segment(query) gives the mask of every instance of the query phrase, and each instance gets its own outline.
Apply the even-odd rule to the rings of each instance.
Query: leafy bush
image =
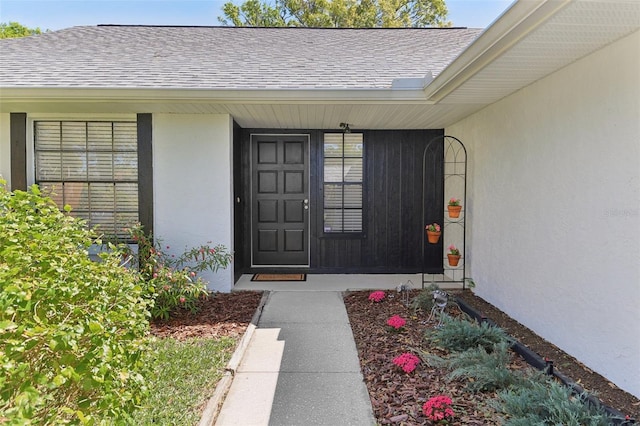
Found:
[[[0,354],[0,421],[10,424],[107,423],[123,423],[145,394],[144,371],[141,355],[145,349],[148,326],[147,305],[134,273],[120,266],[120,257],[115,253],[103,254],[100,263],[89,260],[88,248],[95,242],[83,222],[61,213],[51,198],[43,197],[35,184],[28,193],[23,191],[8,192],[4,182],[0,182]]]
[[[205,270],[215,272],[220,268],[226,268],[231,261],[232,256],[223,245],[212,247],[204,245],[186,251],[178,257],[166,253],[161,241],[150,234],[146,234],[141,225],[137,224],[129,230],[132,239],[138,246],[137,256],[127,245],[119,245],[133,262],[133,266],[138,269],[145,286],[148,295],[154,302],[151,308],[151,317],[168,319],[172,311],[177,308],[187,309],[194,313],[197,309],[197,299],[207,295],[207,283],[196,275]]]
[[[493,391],[499,389],[504,389],[521,381],[521,376],[516,374],[508,368],[511,356],[509,346],[505,341],[494,346],[490,353],[481,346],[462,352],[451,354],[447,361],[447,367],[452,370],[448,377],[451,379],[464,378],[470,379],[467,384],[467,388],[473,392],[480,392]]]
[[[500,391],[497,399],[492,405],[507,416],[504,425],[517,426],[541,425],[590,426],[609,425],[610,420],[601,408],[588,406],[585,402],[585,395],[573,396],[570,389],[554,380],[540,377],[535,380],[530,380],[520,386]]]
[[[413,298],[411,302],[411,306],[414,312],[420,310],[425,314],[430,312],[433,307],[434,303],[433,298],[433,291],[440,290],[439,286],[435,284],[431,284],[426,288],[420,291],[417,296]]]
[[[466,318],[453,318],[445,316],[441,327],[427,331],[425,337],[433,343],[447,350],[457,352],[461,352],[478,347],[482,347],[487,352],[491,352],[494,345],[510,341],[509,337],[502,329],[490,325],[486,323],[479,324]]]

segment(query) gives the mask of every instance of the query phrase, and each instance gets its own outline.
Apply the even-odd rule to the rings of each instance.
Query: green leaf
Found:
[[[58,375],[54,377],[52,381],[55,386],[60,386],[64,384],[67,380],[67,379],[62,376],[62,375]]]
[[[97,333],[103,331],[103,329],[102,325],[94,321],[90,322],[89,321],[88,327],[89,325],[89,330],[93,333]]]
[[[17,329],[17,325],[12,321],[8,320],[2,320],[4,321],[0,321],[0,332],[6,332],[11,331]]]

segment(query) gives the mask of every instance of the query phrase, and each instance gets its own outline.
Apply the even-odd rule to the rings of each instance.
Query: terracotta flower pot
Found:
[[[452,205],[448,205],[448,209],[449,217],[454,218],[458,218],[460,214],[462,207],[463,206],[457,205],[458,206]]]
[[[457,266],[459,262],[461,255],[447,254],[448,258],[449,265],[452,266]]]
[[[428,242],[432,244],[434,244],[438,243],[441,233],[441,231],[431,231],[427,230]]]

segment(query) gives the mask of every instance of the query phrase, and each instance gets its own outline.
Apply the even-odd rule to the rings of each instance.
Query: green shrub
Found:
[[[572,394],[570,389],[554,380],[546,378],[538,378],[534,380],[530,380],[520,386],[500,391],[497,399],[492,405],[499,411],[505,414],[506,420],[504,424],[509,426],[550,425],[581,426],[598,426],[611,424],[609,419],[600,407],[591,407],[585,404],[585,395],[576,396]]]
[[[417,296],[415,296],[411,302],[411,307],[414,312],[421,311],[425,314],[429,314],[434,305],[433,296],[433,291],[441,289],[437,284],[430,284],[428,287],[420,291]]]
[[[502,329],[495,327],[483,322],[479,324],[466,318],[453,318],[445,316],[441,327],[426,332],[425,336],[431,343],[450,351],[461,352],[478,347],[482,347],[485,351],[489,352],[493,349],[494,345],[510,341],[509,337]]]
[[[467,383],[467,389],[473,392],[480,392],[493,391],[499,389],[504,389],[521,381],[522,377],[508,368],[511,358],[509,346],[505,341],[494,346],[489,353],[481,346],[462,352],[453,353],[447,360],[447,368],[453,371],[447,376],[451,379],[463,378],[470,379]]]
[[[120,257],[115,253],[102,254],[100,263],[89,260],[88,249],[95,242],[83,222],[62,213],[51,199],[42,196],[35,184],[29,192],[7,190],[4,182],[0,182],[0,354],[0,422],[10,424],[57,424],[62,423],[111,424],[124,422],[145,394],[144,367],[141,356],[146,347],[148,327],[148,309],[135,273],[120,266]]]
[[[138,246],[137,256],[127,244],[121,244],[120,248],[131,258],[133,267],[139,271],[142,280],[145,284],[146,295],[154,301],[151,307],[151,317],[156,318],[168,319],[172,311],[176,309],[187,309],[194,313],[197,309],[197,299],[207,295],[207,286],[205,281],[198,277],[198,273],[207,270],[215,272],[220,268],[226,268],[231,261],[232,256],[223,245],[214,246],[204,245],[185,251],[181,256],[170,255],[166,253],[160,240],[145,232],[140,224],[136,224],[129,231],[131,238]]]

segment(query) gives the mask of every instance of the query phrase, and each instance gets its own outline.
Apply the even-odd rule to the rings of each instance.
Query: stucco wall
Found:
[[[632,394],[640,396],[640,81],[640,32],[636,32],[447,128],[446,133],[460,138],[469,149],[469,193],[467,209],[469,243],[466,255],[478,294]]]
[[[154,233],[171,247],[170,251],[181,253],[184,249],[205,244],[210,241],[214,244],[222,244],[233,250],[232,177],[232,119],[227,115],[203,115],[153,114]],[[210,281],[209,288],[218,291],[230,291],[233,284],[233,268],[231,264],[226,270],[221,270],[214,275],[206,273],[204,278]]]
[[[8,182],[10,188],[10,150],[10,114],[6,113],[2,113],[0,116],[0,177],[1,177]]]

